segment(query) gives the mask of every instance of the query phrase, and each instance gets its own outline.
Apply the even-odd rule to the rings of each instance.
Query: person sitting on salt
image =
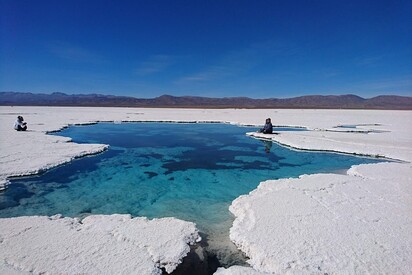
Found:
[[[272,127],[271,119],[269,118],[267,118],[265,122],[265,124],[263,128],[258,131],[265,134],[272,134],[273,130],[273,125]]]
[[[27,129],[27,124],[24,120],[22,116],[18,116],[16,121],[14,125],[14,129],[18,131],[26,131]]]

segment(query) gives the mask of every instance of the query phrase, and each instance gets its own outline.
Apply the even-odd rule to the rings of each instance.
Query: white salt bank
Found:
[[[198,232],[193,223],[181,221],[173,218],[168,218],[148,220],[144,218],[132,218],[128,215],[98,215],[86,217],[82,220],[70,218],[36,216],[0,219],[0,274],[23,274],[27,273],[42,274],[161,274],[163,267],[168,273],[172,272],[190,250],[189,244],[194,244],[199,238]]]
[[[231,204],[230,211],[237,217],[230,232],[231,240],[250,257],[249,264],[258,271],[282,274],[290,272],[295,273],[323,273],[375,274],[379,273],[398,274],[408,274],[412,269],[412,215],[412,177],[410,164],[392,164],[383,163],[357,166],[348,171],[348,175],[325,174],[305,175],[297,179],[285,179],[264,182],[248,195],[239,197]],[[385,171],[396,171],[395,175],[381,172]]]

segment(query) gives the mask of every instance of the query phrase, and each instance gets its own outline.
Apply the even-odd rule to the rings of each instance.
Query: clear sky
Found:
[[[365,97],[370,97],[381,94],[412,95],[412,1],[392,0],[385,1],[341,0],[302,0],[298,1],[256,0],[247,1],[237,0],[181,1],[177,0],[113,1],[96,0],[44,1],[0,0],[0,91],[10,91],[44,93],[60,92],[69,93],[97,93],[151,98],[164,94],[220,97],[231,96],[246,96],[256,98],[279,97],[290,97],[312,94],[343,94],[352,93]]]

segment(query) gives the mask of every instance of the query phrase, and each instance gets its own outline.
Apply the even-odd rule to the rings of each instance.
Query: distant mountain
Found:
[[[313,95],[282,99],[275,98],[261,99],[254,99],[246,97],[235,97],[215,98],[191,96],[183,96],[179,97],[168,95],[163,95],[159,97],[148,99],[120,96],[93,94],[76,94],[70,95],[62,93],[42,94],[11,92],[0,92],[0,106],[82,106],[105,107],[142,107],[165,108],[269,108],[320,109],[380,109],[403,110],[412,110],[412,97],[383,95],[367,99],[354,95],[330,95],[326,96],[318,95]]]

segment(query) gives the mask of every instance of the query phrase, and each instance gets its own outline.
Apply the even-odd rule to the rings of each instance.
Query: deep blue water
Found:
[[[79,159],[38,176],[13,180],[5,192],[0,193],[0,217],[7,217],[27,215],[53,215],[58,213],[68,216],[79,216],[93,214],[127,213],[136,216],[146,216],[150,218],[171,216],[197,223],[199,229],[210,235],[228,234],[233,219],[228,210],[230,203],[241,194],[245,194],[256,188],[261,181],[288,177],[296,177],[302,174],[332,172],[346,169],[355,164],[377,162],[377,160],[329,153],[294,151],[269,142],[247,137],[245,133],[257,129],[221,124],[142,123],[126,123],[120,124],[100,123],[95,125],[70,127],[56,134],[71,137],[75,143],[99,143],[110,144],[110,149],[102,154]]]

